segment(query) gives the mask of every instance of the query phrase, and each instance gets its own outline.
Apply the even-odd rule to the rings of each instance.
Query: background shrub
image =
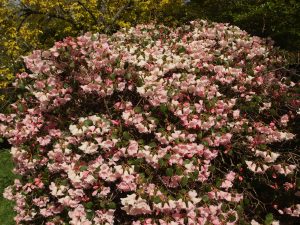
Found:
[[[299,1],[293,0],[213,0],[190,0],[188,12],[194,17],[206,18],[218,22],[227,22],[236,25],[250,33],[262,37],[270,37],[275,41],[276,45],[280,46],[285,49],[292,51],[300,51],[300,5]]]

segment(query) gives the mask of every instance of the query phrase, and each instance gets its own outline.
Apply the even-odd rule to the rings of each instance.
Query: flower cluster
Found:
[[[77,38],[67,38],[46,51],[36,51],[25,59],[26,67],[32,72],[19,74],[14,84],[24,93],[11,107],[9,114],[0,114],[0,132],[13,146],[11,151],[15,164],[15,172],[21,175],[23,179],[16,179],[14,184],[6,189],[4,196],[16,202],[16,224],[44,224],[48,225],[65,224],[81,225],[102,224],[163,224],[168,225],[235,224],[253,218],[245,216],[247,194],[243,184],[253,177],[284,176],[294,182],[291,175],[297,169],[297,165],[272,149],[271,144],[291,140],[295,137],[288,125],[296,117],[300,101],[293,99],[293,108],[286,109],[279,113],[276,108],[291,95],[298,84],[282,81],[279,68],[283,60],[266,40],[250,36],[239,28],[225,24],[196,21],[175,29],[159,25],[142,25],[115,33],[111,36],[89,33]],[[277,208],[280,213],[299,216],[299,204],[294,207]]]

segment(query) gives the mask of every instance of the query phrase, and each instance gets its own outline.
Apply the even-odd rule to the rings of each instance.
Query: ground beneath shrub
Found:
[[[15,215],[14,211],[13,210],[13,203],[3,198],[3,192],[6,187],[12,184],[16,176],[12,173],[13,165],[10,154],[9,149],[5,149],[1,148],[0,151],[0,219],[0,224],[3,225],[14,225],[15,223],[13,219]]]

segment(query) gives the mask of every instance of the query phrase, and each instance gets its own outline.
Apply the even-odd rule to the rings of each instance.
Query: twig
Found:
[[[105,98],[104,101],[104,102],[106,110],[108,113],[110,117],[111,119],[112,117],[112,116],[109,109]]]
[[[158,176],[158,177],[161,182],[165,187],[168,191],[169,192],[173,194],[174,195],[176,195],[176,193],[175,193],[169,189],[169,188],[164,182],[160,176]]]
[[[130,0],[126,3],[128,4],[123,5],[118,11],[115,15],[111,22],[110,23],[105,29],[105,33],[108,33],[109,32],[111,27],[120,16],[123,11],[128,8],[131,3],[131,0]]]
[[[25,14],[28,14],[28,16],[36,14],[34,15],[41,15],[50,17],[62,20],[67,22],[73,25],[76,29],[80,29],[80,28],[76,23],[74,20],[66,18],[63,16],[58,15],[50,13],[45,13],[35,10],[31,9],[27,7],[26,8],[22,10]]]
[[[18,33],[26,20],[26,19],[31,15],[26,13],[20,16],[25,16],[21,21],[17,29],[17,31]]]
[[[262,33],[264,33],[265,29],[265,24],[266,26],[265,21],[265,14],[263,17],[263,22]]]
[[[89,13],[93,20],[95,25],[99,24],[98,23],[98,22],[95,16],[91,11],[91,10],[88,9],[81,1],[77,1],[79,5],[81,5],[84,9],[86,11]]]

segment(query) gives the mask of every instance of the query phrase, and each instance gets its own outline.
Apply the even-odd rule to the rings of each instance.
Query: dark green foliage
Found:
[[[254,35],[265,37],[270,37],[274,40],[276,45],[278,45],[287,50],[298,51],[300,50],[300,1],[296,0],[193,0],[187,5],[190,18],[203,18],[218,22],[228,22],[241,28]]]

